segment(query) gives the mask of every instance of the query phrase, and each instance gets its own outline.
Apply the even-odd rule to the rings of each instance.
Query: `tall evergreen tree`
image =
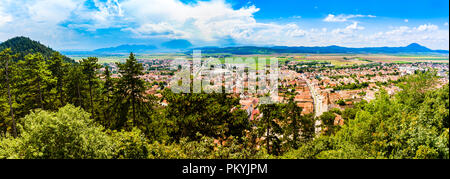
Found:
[[[98,59],[99,58],[93,57],[89,57],[86,59],[82,59],[81,62],[82,70],[86,78],[88,83],[90,102],[90,107],[93,119],[94,117],[95,119],[95,111],[94,100],[93,102],[94,95],[93,88],[96,88],[98,85],[97,74],[98,76],[98,68],[99,70],[101,66],[98,63],[97,65]]]
[[[102,93],[105,97],[106,95],[106,100],[108,103],[114,90],[114,83],[112,78],[111,77],[111,73],[108,66],[105,66],[105,70],[103,76],[104,74],[104,79],[105,81],[103,87],[103,91]]]
[[[48,62],[49,64],[49,69],[52,73],[52,75],[56,78],[56,82],[54,86],[50,86],[56,89],[57,97],[59,101],[59,105],[55,104],[54,103],[55,107],[60,107],[65,106],[64,93],[63,89],[64,83],[64,77],[66,74],[65,67],[66,69],[66,63],[64,63],[63,58],[63,57],[59,52],[55,52],[52,56]]]
[[[295,150],[298,148],[299,137],[300,133],[301,121],[300,122],[302,115],[301,117],[302,108],[297,106],[293,99],[291,98],[288,104],[285,105],[284,117],[285,118],[284,122],[287,124],[284,137],[290,138],[292,135],[292,140],[288,140],[288,144],[289,142]]]
[[[118,63],[119,71],[121,77],[118,82],[118,91],[119,99],[123,99],[125,102],[121,101],[122,105],[122,117],[123,119],[127,114],[124,117],[124,112],[127,113],[131,106],[132,120],[132,124],[135,125],[137,124],[137,117],[138,109],[142,109],[144,107],[143,105],[145,88],[144,84],[144,80],[139,77],[144,74],[144,70],[143,65],[139,63],[132,52],[129,57],[126,61],[126,63],[122,64]],[[123,126],[125,124],[119,124]]]
[[[103,119],[102,123],[104,126],[111,127],[110,124],[111,126],[110,120],[111,122],[111,109],[112,105],[110,104],[112,96],[114,92],[114,82],[112,78],[111,79],[111,74],[108,66],[105,66],[105,70],[103,76],[104,80],[102,90],[102,94],[101,106],[103,115]]]
[[[20,90],[20,103],[23,103],[24,107],[23,113],[28,113],[32,109],[40,108],[45,110],[50,104],[47,103],[47,97],[51,96],[53,92],[47,88],[57,82],[52,75],[50,70],[48,70],[48,66],[43,56],[39,53],[36,54],[29,54],[25,56],[25,60],[19,61],[18,65],[21,67],[21,79],[20,81],[21,85],[19,86]]]
[[[168,101],[168,105],[165,109],[167,117],[167,121],[172,124],[170,134],[177,141],[187,136],[190,140],[194,140],[198,139],[197,132],[204,136],[219,138],[232,136],[239,137],[244,136],[244,131],[250,129],[250,124],[246,112],[236,107],[239,105],[239,98],[233,98],[224,93],[213,93],[209,94],[205,93],[196,93],[180,94],[174,93],[170,90],[165,90],[163,93],[164,99]]]
[[[8,99],[9,109],[12,121],[12,130],[14,138],[18,137],[17,136],[16,122],[15,119],[12,101],[11,87],[10,74],[10,68],[9,66],[12,61],[11,49],[8,48],[0,52],[0,61],[1,67],[4,63],[4,67],[3,69],[4,73],[1,73],[0,74],[4,75],[5,81],[7,88]]]
[[[67,96],[67,102],[71,103],[79,107],[85,108],[84,99],[87,97],[84,92],[86,90],[85,87],[86,85],[84,80],[82,79],[85,79],[84,74],[83,74],[81,65],[79,63],[75,63],[70,66],[69,66],[67,75],[65,77],[65,81],[67,81],[67,83],[65,83],[65,87]]]
[[[302,107],[297,106],[292,97],[287,104],[283,105],[282,113],[284,118],[283,122],[284,124],[283,128],[284,134],[284,138],[288,141],[286,141],[289,146],[288,148],[292,148],[297,149],[301,143],[304,143],[312,139],[314,134],[314,121],[311,115],[302,116]]]
[[[263,116],[258,123],[258,132],[260,136],[265,138],[266,147],[269,154],[279,154],[280,150],[281,141],[279,137],[282,133],[282,129],[280,125],[282,118],[281,109],[281,105],[279,104],[264,104],[260,106],[260,108],[263,115]]]

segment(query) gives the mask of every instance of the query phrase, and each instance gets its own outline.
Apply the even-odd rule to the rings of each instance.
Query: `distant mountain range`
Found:
[[[69,55],[113,55],[130,53],[130,52],[143,54],[148,53],[166,53],[179,52],[177,53],[183,52],[193,45],[187,40],[182,39],[178,39],[169,41],[159,44],[149,44],[145,45],[133,44],[127,44],[114,47],[102,48],[91,51],[63,51],[64,54]]]
[[[101,53],[128,53],[132,52],[137,53],[142,53],[149,52],[153,50],[158,49],[156,46],[152,45],[119,45],[121,46],[114,47],[97,49],[92,52]]]
[[[304,53],[321,54],[334,53],[357,54],[364,54],[368,53],[371,54],[384,53],[388,54],[399,53],[434,53],[447,54],[450,52],[447,50],[432,50],[426,47],[420,45],[416,43],[413,43],[405,47],[376,47],[354,48],[350,48],[337,46],[315,47],[289,47],[285,46],[265,47],[248,46],[236,47],[227,47],[223,48],[215,47],[209,47],[197,48],[194,50],[201,50],[203,53],[208,54],[223,53],[240,55],[257,54],[265,54],[288,53]]]
[[[138,53],[149,53],[157,51],[155,50],[168,51],[184,50],[192,46],[192,44],[188,41],[183,39],[179,39],[177,40],[173,40],[165,42],[160,45],[161,47],[159,48],[155,45],[129,45],[127,44],[114,47],[106,48],[102,48],[94,50],[93,52],[98,53],[131,53],[129,52]]]
[[[178,40],[173,40],[163,43],[162,46],[166,48],[173,49],[186,49],[191,47],[192,45],[188,40],[180,39]]]
[[[401,54],[424,53],[449,54],[449,50],[433,50],[415,43],[409,45],[404,47],[374,47],[352,48],[336,46],[316,47],[305,47],[301,46],[297,47],[280,46],[268,47],[246,46],[228,47],[192,47],[192,44],[187,40],[180,39],[176,40],[173,40],[159,44],[135,45],[122,45],[114,47],[102,48],[91,51],[61,51],[65,55],[89,55],[93,56],[98,55],[109,55],[126,54],[131,52],[144,54],[161,53],[184,53],[189,55],[192,54],[192,50],[202,50],[202,54],[231,54],[238,55],[261,54],[272,54],[295,53],[324,54],[331,53],[354,54]],[[15,37],[0,44],[0,50],[7,48],[11,48],[14,53],[18,53],[23,56],[29,53],[34,53],[39,52],[46,56],[50,56],[56,51],[36,41],[34,41],[26,37]],[[69,57],[64,56],[65,61],[71,61]]]
[[[31,40],[30,38],[26,37],[15,37],[13,38],[8,40],[2,43],[0,43],[0,51],[7,48],[11,48],[12,52],[15,54],[19,54],[19,58],[23,58],[26,55],[30,53],[40,53],[45,57],[50,58],[56,51],[44,45],[37,41]],[[65,56],[63,56],[63,60],[67,61],[68,62],[73,62],[73,60]]]
[[[267,47],[249,46],[227,47],[206,47],[190,48],[192,45],[188,40],[174,40],[161,44],[162,48],[159,48],[153,45],[125,45],[109,48],[103,48],[88,52],[64,52],[68,55],[74,55],[89,54],[93,55],[98,54],[106,55],[109,54],[128,53],[132,52],[137,53],[165,53],[176,52],[178,53],[183,52],[188,55],[192,54],[192,50],[201,50],[203,54],[227,54],[238,55],[261,54],[272,54],[295,53],[324,54],[328,54],[332,53],[339,54],[400,54],[425,53],[448,54],[449,50],[433,50],[415,43],[409,45],[404,47],[374,47],[352,48],[336,46],[316,47],[302,47],[304,46],[296,47],[281,46]]]

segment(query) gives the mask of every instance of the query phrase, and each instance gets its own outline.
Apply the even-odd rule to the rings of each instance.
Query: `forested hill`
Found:
[[[22,58],[26,55],[32,53],[40,53],[45,57],[51,57],[54,52],[58,52],[46,46],[37,41],[31,40],[30,38],[26,37],[15,37],[13,38],[8,40],[2,43],[0,43],[0,51],[7,48],[11,48],[11,49],[14,54],[18,53],[20,56],[20,58]],[[65,56],[63,56],[63,60],[67,62],[73,62],[73,60]]]
[[[297,47],[277,46],[273,47],[259,47],[253,46],[231,47],[220,48],[218,47],[208,47],[198,48],[198,50],[202,50],[202,53],[225,53],[241,55],[254,54],[264,54],[287,53],[312,53],[316,54],[335,53],[345,53],[349,54],[356,53],[373,53],[371,54],[380,53],[385,53],[389,54],[398,53],[432,53],[447,54],[450,52],[447,50],[432,50],[426,47],[420,45],[416,43],[413,43],[409,45],[404,47],[373,47],[353,48],[336,46],[316,47],[305,47],[301,46]]]

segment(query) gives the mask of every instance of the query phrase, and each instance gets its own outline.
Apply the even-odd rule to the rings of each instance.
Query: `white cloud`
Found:
[[[291,16],[290,21],[267,21],[261,22],[254,18],[254,14],[260,11],[254,4],[238,9],[234,9],[231,4],[223,0],[199,1],[195,3],[186,4],[178,0],[91,0],[91,4],[83,0],[0,0],[0,41],[19,35],[28,36],[58,49],[79,47],[84,48],[91,43],[81,41],[82,37],[91,41],[94,35],[83,35],[97,32],[101,29],[115,28],[121,30],[127,40],[132,44],[134,39],[186,39],[197,45],[218,45],[226,39],[231,39],[234,43],[246,45],[277,45],[300,46],[314,46],[335,45],[359,47],[364,46],[397,46],[415,42],[437,49],[448,49],[448,28],[440,29],[434,24],[425,24],[416,27],[408,26],[401,26],[383,30],[372,31],[373,25],[382,30],[383,27],[378,24],[364,23],[364,28],[360,22],[353,21],[357,18],[371,18],[376,17],[371,15],[347,15],[343,14],[337,15],[330,14],[322,21],[329,22],[346,22],[321,26],[316,26],[306,29],[300,24],[305,24],[299,16]],[[94,36],[104,35],[99,33]],[[107,36],[111,34],[103,34]]]
[[[12,15],[11,15],[7,13],[6,12],[6,11],[3,6],[0,6],[0,27],[5,24],[9,22],[13,21],[13,19]]]
[[[338,15],[328,14],[328,16],[322,21],[329,22],[345,22],[349,20],[349,19],[356,18],[361,18],[366,17],[373,18],[377,16],[369,15],[359,15],[361,14],[353,15],[352,14],[348,15],[342,14]]]
[[[78,31],[89,31],[94,32],[99,29],[118,28],[125,32],[131,32],[131,37],[140,38],[183,38],[201,44],[218,42],[229,37],[238,43],[270,44],[281,43],[290,39],[303,37],[307,32],[295,24],[291,23],[282,24],[257,22],[253,15],[260,10],[253,5],[234,10],[231,5],[223,0],[201,1],[189,4],[185,4],[178,0],[108,0],[104,1],[94,0],[87,6],[86,0],[59,0],[25,1],[1,0],[7,9],[14,9],[15,24],[6,29],[0,29],[0,39],[18,35],[30,36],[45,43],[53,45],[62,45],[54,42],[62,42],[73,41],[83,34]],[[2,21],[11,21],[3,17]],[[11,29],[20,29],[15,31]]]
[[[183,31],[177,30],[169,24],[164,22],[160,22],[162,23],[154,24],[144,24],[137,28],[126,28],[122,30],[125,31],[129,31],[135,34],[137,38],[153,38],[157,37],[166,38],[181,38],[185,37],[185,35]]]
[[[7,14],[6,19],[9,24],[1,26],[0,31],[0,40],[5,40],[14,36],[28,36],[34,39],[50,45],[63,45],[76,38],[71,30],[59,25],[61,23],[70,17],[71,13],[74,10],[84,2],[83,0],[42,0],[38,1],[22,0],[0,0],[0,6],[3,12],[0,16],[4,18],[3,14]]]
[[[398,27],[393,29],[395,30],[392,30],[385,32],[385,34],[390,35],[403,35],[405,33],[410,32],[410,28],[407,26],[402,26]]]
[[[365,36],[361,39],[367,43],[380,44],[390,44],[387,46],[401,46],[416,42],[420,44],[428,47],[434,49],[449,49],[448,43],[449,41],[449,31],[439,29],[436,25],[430,24],[424,24],[416,27],[400,26],[388,31],[383,32],[379,32],[371,35]]]
[[[449,24],[450,23],[446,22],[445,21],[444,26],[449,26]]]
[[[30,18],[30,20],[37,22],[50,23],[58,23],[67,19],[70,15],[71,11],[75,9],[78,5],[77,1],[73,0],[58,1],[56,0],[42,0],[37,2],[31,3],[27,5],[28,10],[28,14]]]
[[[408,19],[404,19],[404,22],[408,23],[410,21]]]
[[[420,25],[420,26],[416,28],[416,30],[421,31],[433,31],[438,29],[438,26],[437,25],[429,24],[423,24],[425,25]]]
[[[0,14],[0,26],[2,26],[2,25],[12,21],[12,16],[8,15],[6,15],[2,14],[1,16]]]
[[[143,31],[139,31],[139,29],[144,29],[146,24],[157,24],[164,23],[174,29],[185,32],[176,35],[183,35],[178,38],[188,38],[196,40],[211,41],[217,40],[225,36],[229,36],[235,38],[244,37],[249,33],[253,31],[255,27],[261,27],[252,16],[260,10],[254,6],[251,6],[235,10],[223,0],[215,0],[208,2],[200,1],[195,4],[185,4],[177,0],[128,0],[121,3],[127,17],[132,17],[131,20],[136,22],[139,26],[129,29],[133,32],[140,32],[140,36],[146,36],[151,37],[152,32],[146,33]]]
[[[109,0],[105,1],[95,0],[91,0],[93,4],[93,7],[87,7],[83,5],[78,6],[77,8],[72,11],[72,15],[68,18],[66,20],[70,27],[70,28],[74,28],[85,29],[89,31],[94,31],[98,29],[109,28],[117,28],[124,27],[127,23],[128,19],[124,16],[124,12],[118,0]]]
[[[335,29],[331,32],[334,34],[349,34],[353,33],[358,30],[364,30],[365,28],[361,26],[358,25],[358,22],[354,22],[350,25],[349,25],[346,27],[342,29],[338,28],[339,29]]]
[[[394,47],[405,46],[411,43],[418,43],[432,49],[449,49],[449,33],[448,29],[437,29],[431,24],[425,24],[421,26],[412,27],[406,26],[401,26],[389,28],[387,26],[385,30],[377,31],[371,31],[369,28],[360,26],[359,24],[355,22],[343,28],[331,29],[332,30],[324,29],[321,30],[313,29],[306,31],[306,35],[300,38],[293,38],[284,42],[284,45],[288,44],[294,46],[298,45],[307,46],[316,46],[335,45],[351,47],[369,47],[390,46]],[[364,29],[368,29],[369,30],[361,31]]]
[[[13,17],[10,15],[2,12],[1,6],[0,8],[0,27],[5,24],[9,22],[13,21]]]

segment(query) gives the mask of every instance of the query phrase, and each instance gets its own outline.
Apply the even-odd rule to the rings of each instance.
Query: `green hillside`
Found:
[[[2,43],[0,43],[0,51],[7,48],[11,48],[12,52],[16,54],[17,53],[19,54],[20,58],[22,58],[26,55],[30,53],[40,53],[45,57],[50,57],[54,52],[58,52],[46,46],[37,41],[31,40],[30,38],[26,37],[15,37],[13,38],[8,40]],[[63,55],[63,59],[67,62],[73,62],[73,60]]]

